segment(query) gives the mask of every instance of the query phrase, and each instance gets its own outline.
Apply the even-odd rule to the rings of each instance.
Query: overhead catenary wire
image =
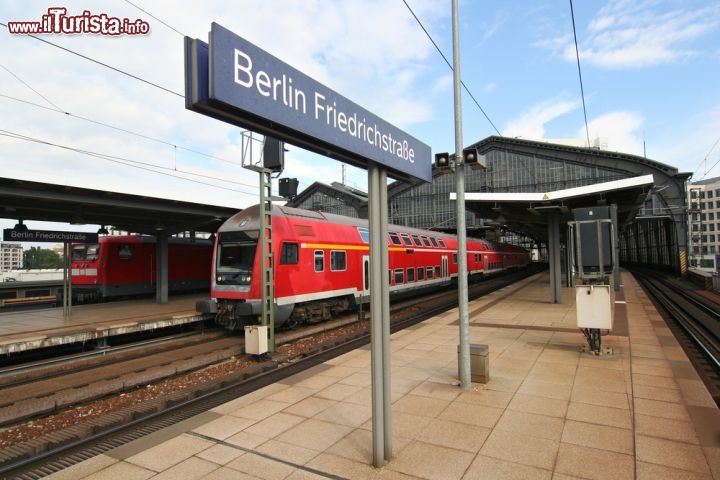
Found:
[[[589,129],[588,125],[586,104],[585,100],[583,83],[581,71],[579,51],[576,32],[576,28],[574,14],[573,4],[572,0],[568,0],[570,1],[570,7],[572,23],[574,42],[576,55],[577,67],[579,79],[581,94],[583,109],[584,119],[587,141],[587,145],[588,149],[591,146],[590,141]]]
[[[422,23],[413,10],[409,5],[406,0],[403,0],[403,2],[433,45],[438,52],[452,71],[453,67]],[[502,135],[497,128],[488,115],[461,79],[461,84],[464,90],[465,90],[498,135],[502,137]]]
[[[58,106],[31,86],[17,75],[13,72],[5,65],[0,65],[4,69],[11,75],[32,91],[43,99],[49,104],[53,107],[53,109],[59,112],[63,112],[63,110]]]
[[[24,34],[24,36],[30,37],[82,58],[127,76],[134,79],[172,94],[182,98],[185,98],[183,94],[174,91],[170,89],[118,68],[105,63],[83,54],[44,39],[32,34]],[[9,26],[6,23],[0,22],[0,24],[6,28]]]
[[[86,117],[74,114],[70,112],[49,108],[39,104],[0,93],[0,97],[23,103],[25,104],[63,114],[75,118],[112,129],[169,146],[212,159],[227,163],[234,166],[239,166],[238,163],[200,151],[181,146],[165,140],[153,137],[137,132],[119,127]]]
[[[130,1],[129,0],[125,0],[126,2],[127,3],[146,14],[159,22],[168,28],[172,30],[180,35],[184,37],[185,35],[181,32],[167,23],[151,13]]]
[[[720,144],[720,136],[714,143],[708,152],[705,156],[701,164],[704,162],[706,163],[709,157],[718,144]],[[720,159],[717,159],[719,160],[715,162],[711,168],[707,169],[703,175],[700,179],[700,180],[704,179],[707,174],[711,171],[719,164],[720,164]],[[701,166],[698,166],[698,170],[699,168]]]
[[[87,150],[60,144],[46,140],[21,134],[16,132],[0,129],[0,136],[3,136],[45,145],[82,154],[120,164],[130,167],[192,182],[199,184],[230,191],[254,196],[255,192],[248,192],[238,189],[234,189],[173,174],[173,172],[181,173],[187,175],[218,181],[241,186],[253,188],[255,186],[222,178],[185,171],[146,163],[117,156],[95,152]],[[168,170],[168,172],[162,171],[163,170]]]

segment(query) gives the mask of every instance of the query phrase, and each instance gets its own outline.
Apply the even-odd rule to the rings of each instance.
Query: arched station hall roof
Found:
[[[571,220],[571,210],[577,208],[616,204],[618,208],[618,223],[621,230],[632,222],[648,198],[653,197],[653,212],[659,216],[669,216],[681,224],[685,224],[686,183],[690,173],[679,173],[676,168],[639,156],[603,150],[505,137],[491,136],[472,145],[487,161],[485,188],[480,192],[466,192],[466,209],[483,218],[490,219],[510,229],[542,241],[547,241],[548,212],[560,213],[562,222]],[[534,160],[544,161],[542,169],[561,169],[563,173],[548,180],[548,171],[537,171],[533,175],[544,178],[533,185],[527,182],[513,182],[510,176],[528,176],[527,167]],[[592,171],[602,172],[602,178],[592,178]],[[505,180],[505,184],[494,179],[499,177]]]

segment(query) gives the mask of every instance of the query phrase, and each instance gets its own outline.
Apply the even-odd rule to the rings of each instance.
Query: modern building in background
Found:
[[[691,183],[688,189],[689,255],[689,264],[691,268],[696,268],[710,272],[717,272],[720,265],[720,212],[720,176],[709,179]]]
[[[0,271],[4,271],[17,270],[23,268],[23,248],[21,243],[0,242]]]

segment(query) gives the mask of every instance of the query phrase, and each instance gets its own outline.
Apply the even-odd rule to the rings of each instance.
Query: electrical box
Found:
[[[245,353],[253,355],[261,355],[268,352],[268,326],[252,325],[250,326],[245,326]]]
[[[577,227],[576,238],[579,259],[575,259],[581,272],[611,272],[613,268],[612,255],[611,224],[610,207],[604,206],[572,209],[572,215]]]
[[[611,330],[613,325],[613,302],[611,285],[579,285],[575,287],[576,291],[576,302],[577,324],[578,328],[585,328]]]
[[[489,346],[484,344],[469,344],[470,358],[471,381],[477,383],[486,383],[490,380],[489,369]],[[458,377],[460,377],[460,347],[458,344]]]

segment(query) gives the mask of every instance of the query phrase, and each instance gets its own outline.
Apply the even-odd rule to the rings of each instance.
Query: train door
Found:
[[[448,276],[448,257],[446,256],[442,256],[442,278],[447,278]]]
[[[362,296],[365,297],[369,296],[370,291],[369,290],[369,256],[365,255],[362,257],[363,271],[363,280],[362,278],[363,283],[362,288]]]

